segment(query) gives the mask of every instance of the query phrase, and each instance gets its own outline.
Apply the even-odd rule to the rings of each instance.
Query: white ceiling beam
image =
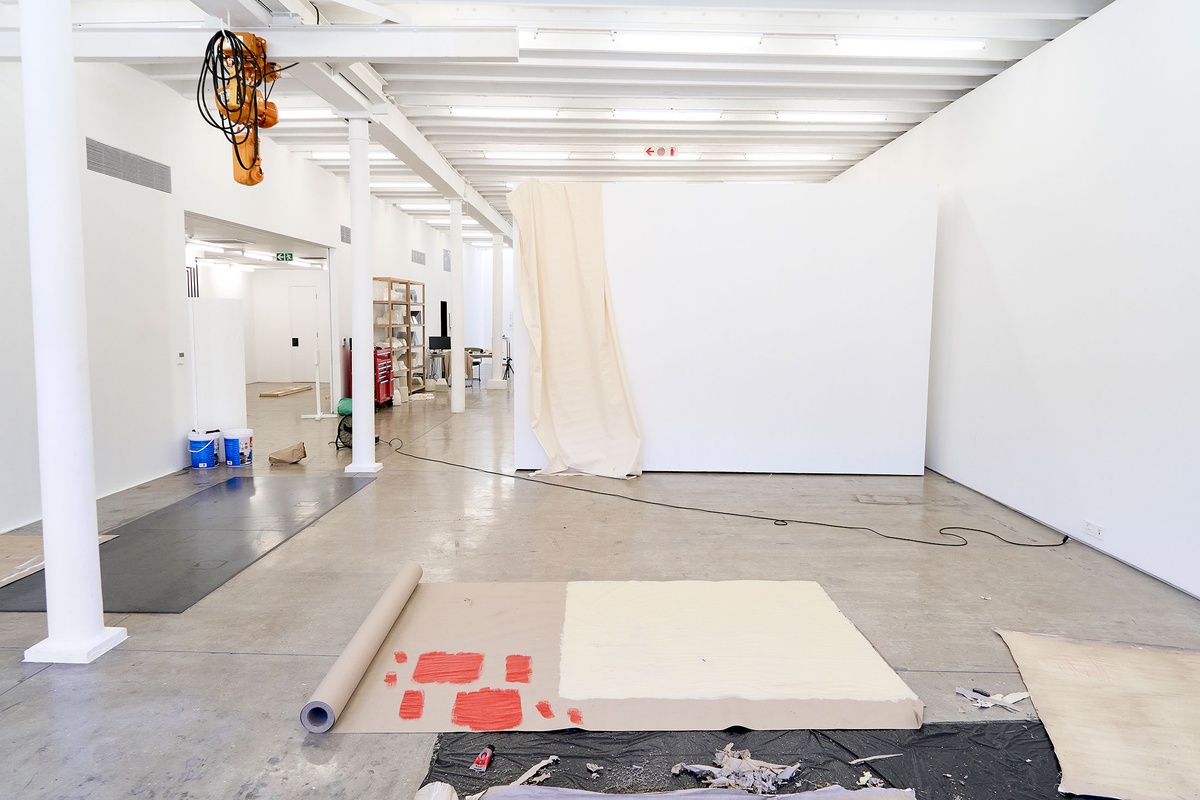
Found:
[[[270,25],[272,20],[271,11],[258,0],[192,0],[192,4],[210,16],[234,28],[241,29],[249,27],[265,27]]]
[[[371,138],[395,155],[411,171],[447,198],[461,198],[469,216],[494,233],[501,233],[511,240],[512,228],[498,211],[479,195],[405,116],[391,104],[375,104],[347,79],[323,64],[302,64],[292,70],[293,75],[333,108],[343,114],[370,114],[373,123],[370,127]],[[372,172],[377,175],[378,171],[372,164]]]
[[[790,8],[773,11],[761,10],[757,1],[751,9],[715,8],[687,16],[686,30],[698,32],[734,32],[938,36],[978,37],[1038,41],[1050,41],[1075,25],[1084,15],[1070,14],[1033,19],[1020,15],[1008,15],[1004,6],[995,4],[987,15],[922,14],[904,10],[905,3],[896,4],[897,11],[867,13],[842,6],[836,11],[814,12]],[[576,31],[663,31],[683,28],[680,16],[665,15],[661,9],[597,4],[587,7],[556,6],[552,19],[544,6],[496,4],[478,5],[392,4],[393,9],[402,9],[407,25],[489,24]]]
[[[280,63],[313,62],[349,63],[363,61],[382,64],[448,63],[457,61],[516,62],[519,56],[516,29],[472,28],[430,30],[388,26],[313,26],[303,27],[243,28],[267,40],[269,58]],[[76,61],[115,62],[133,65],[172,62],[199,62],[216,27],[164,28],[76,28],[72,41]],[[0,61],[19,61],[19,33],[12,29],[0,30]]]
[[[737,98],[680,97],[667,104],[657,98],[611,95],[599,95],[562,102],[561,98],[521,97],[498,97],[492,94],[475,95],[459,94],[431,95],[409,98],[402,93],[392,92],[405,114],[411,119],[449,115],[449,108],[456,106],[482,107],[490,105],[505,107],[563,108],[564,114],[605,114],[615,108],[724,110],[733,112],[762,113],[773,111],[866,111],[884,113],[932,113],[941,108],[941,104],[928,103],[924,104],[892,98],[873,100],[817,100],[781,93],[769,107],[757,100]]]
[[[828,14],[936,14],[1029,17],[1047,19],[1083,19],[1107,5],[1113,0],[1003,0],[999,3],[994,0],[754,0],[752,7],[758,11],[797,12]],[[729,11],[731,0],[651,0],[638,5],[643,9],[651,10],[666,17],[664,12],[686,10]],[[521,6],[544,9],[548,6],[578,9],[603,7],[603,0],[545,0],[545,2],[524,2]],[[423,4],[390,4],[393,10],[414,15],[420,12]],[[492,4],[465,4],[461,6],[474,9],[487,8]],[[619,8],[633,4],[624,2]]]
[[[499,233],[511,240],[512,227],[450,164],[431,142],[394,106],[389,106],[385,112],[374,117],[375,124],[371,126],[371,137],[400,158],[414,173],[448,198],[462,198],[466,214],[494,233]]]

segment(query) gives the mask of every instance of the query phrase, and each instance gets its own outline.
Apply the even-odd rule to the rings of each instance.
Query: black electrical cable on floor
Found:
[[[807,525],[842,530],[868,532],[886,539],[940,547],[960,547],[969,545],[969,539],[951,530],[985,534],[1013,546],[1035,548],[1054,548],[1064,546],[1070,539],[1065,535],[1060,542],[1046,543],[1026,543],[1009,540],[991,531],[963,526],[946,526],[939,529],[937,535],[949,538],[953,541],[933,541],[886,534],[867,526],[845,525],[819,521],[784,518],[666,503],[583,487],[554,483],[516,474],[500,472],[458,463],[402,452],[402,444],[393,451],[408,458],[455,467],[482,473],[541,485],[615,498],[637,503],[664,508],[771,522],[780,526],[791,524]]]

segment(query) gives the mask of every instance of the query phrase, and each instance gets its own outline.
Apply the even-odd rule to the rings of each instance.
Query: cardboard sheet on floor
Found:
[[[461,730],[664,730],[723,729],[734,725],[760,729],[815,728],[918,728],[923,705],[822,591],[812,582],[679,582],[419,584],[383,626],[370,619],[365,623],[386,631],[367,667],[341,682],[358,684],[345,708],[333,710],[338,732],[435,732]]]
[[[298,393],[311,390],[313,385],[293,385],[287,387],[259,393],[259,397],[266,398],[276,398]]]
[[[308,527],[374,479],[368,478],[318,477],[236,477],[214,485],[169,506],[111,530],[119,537],[99,549],[104,611],[111,613],[181,613],[277,546]],[[45,611],[46,605],[44,574],[39,571],[0,588],[0,611]]]
[[[43,549],[43,539],[41,535],[17,535],[0,535],[0,587],[10,584],[22,578],[40,571],[44,568]],[[102,544],[116,537],[112,535],[101,535],[98,542]]]
[[[1011,651],[1062,766],[1061,792],[1136,800],[1177,800],[1200,797],[1200,715],[1197,711],[1196,691],[1200,683],[1200,652],[1134,644],[1084,640],[998,630]]]

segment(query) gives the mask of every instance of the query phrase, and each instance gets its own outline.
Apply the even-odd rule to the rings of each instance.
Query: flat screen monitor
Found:
[[[429,350],[448,350],[451,348],[450,337],[432,336],[429,339]]]

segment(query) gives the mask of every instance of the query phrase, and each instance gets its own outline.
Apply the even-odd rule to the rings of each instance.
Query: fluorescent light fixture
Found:
[[[657,52],[711,54],[748,52],[758,47],[762,38],[762,33],[707,33],[635,31],[619,31],[613,33],[614,49]]]
[[[221,245],[202,240],[195,239],[191,239],[186,243],[189,245],[206,252],[225,252],[227,248]]]
[[[428,184],[424,182],[416,181],[418,182],[372,182],[370,185],[370,191],[391,192],[413,192],[432,191],[432,187]]]
[[[613,109],[613,118],[618,120],[639,121],[662,121],[695,122],[716,121],[721,119],[722,112],[718,110],[659,109],[624,108],[626,109]]]
[[[744,155],[746,160],[757,161],[828,161],[832,160],[832,155],[825,153],[813,153],[791,152],[778,153],[760,152],[748,152]]]
[[[403,203],[398,206],[402,211],[409,212],[437,212],[448,213],[449,209],[449,205],[445,203]]]
[[[554,151],[532,151],[501,151],[487,152],[483,155],[488,159],[501,160],[568,160],[571,156],[570,152]]]
[[[472,118],[523,119],[544,119],[555,118],[558,113],[558,108],[538,107],[475,107],[454,106],[450,107],[450,115]]]
[[[349,161],[350,157],[349,150],[345,151],[315,151],[308,154],[314,160]],[[393,160],[397,157],[390,152],[386,151],[369,151],[368,156],[368,160]]]
[[[326,108],[294,108],[282,107],[278,109],[278,116],[281,121],[328,120],[336,119],[332,109]]]
[[[238,269],[244,272],[251,273],[255,271],[256,267],[249,265],[236,265]],[[236,266],[231,264],[231,267]]]
[[[806,123],[868,123],[883,122],[887,120],[887,116],[881,113],[865,112],[819,111],[780,111],[777,116],[780,121]]]
[[[243,252],[243,257],[259,261],[274,262],[276,261],[275,254],[259,251],[247,250]]]
[[[963,39],[943,37],[864,36],[839,36],[835,37],[838,49],[843,52],[866,55],[923,56],[934,56],[964,52],[979,51],[985,49],[987,42],[982,39]]]

